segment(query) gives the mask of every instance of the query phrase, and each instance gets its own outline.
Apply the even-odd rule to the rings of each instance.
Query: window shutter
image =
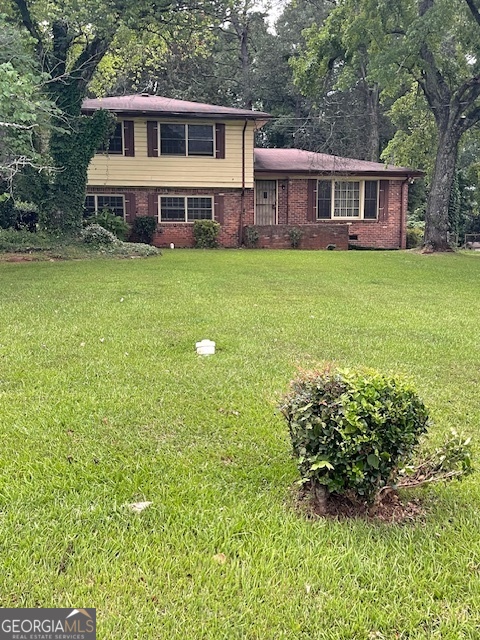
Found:
[[[216,158],[221,159],[225,159],[225,124],[221,123],[217,123],[215,126],[215,138]]]
[[[332,203],[332,194],[333,180],[318,180],[318,186],[317,219],[331,219],[332,215],[331,207]]]
[[[155,121],[147,121],[147,151],[149,157],[158,157],[158,123]]]
[[[216,195],[214,200],[215,214],[215,219],[219,224],[224,225],[224,195]]]
[[[134,121],[128,120],[123,121],[124,133],[124,156],[135,156],[134,131]]]
[[[158,201],[159,199],[158,194],[154,193],[150,193],[148,196],[148,215],[155,218],[157,222],[159,221],[158,212]]]
[[[378,219],[383,221],[387,220],[388,216],[388,204],[389,180],[381,180],[379,184],[380,184],[379,198],[379,212]]]
[[[316,203],[317,183],[317,179],[308,179],[307,196],[307,222],[316,222]]]
[[[126,222],[131,224],[136,216],[136,198],[135,193],[131,192],[127,192],[129,193],[125,193],[125,218]]]

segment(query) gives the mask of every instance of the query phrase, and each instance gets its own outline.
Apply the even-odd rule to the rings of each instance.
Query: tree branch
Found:
[[[44,44],[39,31],[32,18],[29,9],[27,5],[26,0],[13,0],[18,9],[20,13],[23,24],[30,34],[36,41],[36,47],[35,47],[40,58],[43,58],[45,54]]]
[[[71,75],[76,78],[81,80],[86,87],[92,78],[100,62],[106,53],[113,37],[103,37],[96,36],[92,41],[87,44],[81,53],[77,58],[74,63],[71,71]]]
[[[452,97],[449,87],[437,65],[433,54],[425,41],[421,45],[419,53],[421,58],[425,64],[422,70],[422,82],[419,83],[423,91],[437,122],[440,119],[445,121],[448,117],[449,109]],[[424,17],[427,12],[434,7],[434,0],[422,0],[419,4],[419,16]]]
[[[474,2],[474,0],[465,0],[466,3],[474,19],[480,27],[480,11],[476,6]]]
[[[462,134],[477,124],[480,120],[480,106],[476,106],[470,111],[465,114],[460,120],[459,129]]]

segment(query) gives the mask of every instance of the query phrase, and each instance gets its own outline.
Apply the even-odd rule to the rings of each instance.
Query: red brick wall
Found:
[[[405,230],[406,226],[405,221],[408,187],[404,181],[390,180],[387,212],[382,219],[361,221],[348,223],[350,236],[357,236],[357,240],[351,239],[350,244],[366,247],[394,249],[399,248],[405,248],[406,235]],[[307,216],[307,197],[308,179],[303,179],[278,180],[278,216],[279,224],[304,225],[308,223]],[[345,222],[335,222],[328,220],[314,223],[319,226],[345,225]]]
[[[254,189],[245,189],[243,197],[241,189],[186,189],[158,188],[154,189],[140,188],[88,187],[88,193],[99,193],[106,194],[110,193],[121,194],[131,193],[135,194],[135,216],[155,215],[151,208],[151,199],[163,195],[204,195],[213,196],[215,202],[218,196],[223,196],[223,221],[219,237],[219,244],[224,247],[239,247],[239,235],[244,226],[254,224]],[[159,247],[168,247],[172,242],[178,248],[193,247],[193,223],[159,223],[154,237],[153,244]],[[214,219],[218,220],[219,210],[214,207]]]
[[[259,239],[256,245],[259,248],[282,249],[287,249],[292,248],[289,233],[292,229],[301,229],[302,233],[298,248],[301,249],[325,249],[330,246],[336,249],[348,250],[348,228],[346,224],[321,224],[283,225],[262,226],[256,225],[253,227],[259,235]]]
[[[406,248],[406,209],[408,194],[408,185],[406,182],[395,180],[397,181],[389,181],[388,200],[388,206],[383,218],[375,221],[371,221],[355,222],[351,224],[349,234],[352,235],[358,235],[358,240],[350,240],[351,244],[366,247],[393,249]]]
[[[343,249],[345,230],[347,226],[351,244],[366,247],[394,249],[405,248],[406,211],[408,187],[404,181],[390,180],[387,211],[377,220],[370,220],[347,223],[343,222],[319,221],[313,224],[314,229],[324,227],[324,231],[317,233],[313,228],[306,231],[301,248],[323,248],[328,244],[335,244]],[[135,193],[135,216],[154,215],[149,209],[152,195],[156,197],[163,194],[176,195],[200,195],[223,196],[223,221],[219,237],[220,245],[226,247],[238,247],[240,230],[254,224],[254,189],[246,189],[242,198],[241,189],[207,189],[135,188],[89,187],[87,193]],[[307,219],[308,179],[278,179],[278,227],[264,228],[261,233],[261,242],[258,246],[290,246],[288,230],[282,229],[282,225],[299,226],[310,224]],[[161,247],[169,246],[172,242],[178,247],[193,247],[193,225],[188,223],[163,223],[158,226],[158,232],[154,238],[154,245]],[[218,211],[214,213],[217,219]]]

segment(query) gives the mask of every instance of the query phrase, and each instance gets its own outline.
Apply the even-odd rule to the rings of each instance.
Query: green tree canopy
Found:
[[[0,16],[0,178],[5,182],[7,187],[11,189],[13,178],[26,167],[47,171],[50,166],[49,158],[42,152],[42,138],[49,129],[52,116],[58,113],[53,104],[45,95],[45,87],[49,80],[49,76],[40,71],[33,56],[31,40],[23,33],[6,22],[4,17]]]
[[[454,178],[459,145],[463,135],[480,121],[480,12],[475,0],[397,0],[390,2],[383,0],[341,0],[328,18],[328,28],[316,34],[312,32],[301,65],[297,70],[305,89],[318,76],[323,77],[329,73],[336,73],[339,81],[348,83],[358,69],[359,64],[365,64],[365,79],[369,86],[378,83],[383,100],[401,100],[392,106],[392,113],[398,120],[402,113],[411,114],[412,100],[417,88],[424,101],[418,112],[417,142],[419,129],[426,123],[434,126],[433,149],[434,159],[426,212],[425,242],[433,250],[448,250],[448,207]],[[426,119],[420,115],[426,110],[432,115]],[[414,144],[415,153],[419,153],[418,144]]]

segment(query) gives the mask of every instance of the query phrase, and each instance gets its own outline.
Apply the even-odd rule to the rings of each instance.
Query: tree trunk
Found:
[[[246,11],[243,11],[242,20],[236,15],[231,15],[231,21],[237,36],[239,43],[239,50],[238,57],[240,64],[242,80],[243,101],[245,109],[253,109],[253,98],[251,84],[251,64],[249,48],[249,20]]]
[[[318,515],[327,515],[327,505],[329,494],[328,490],[326,486],[318,483],[319,482],[313,482],[313,492],[315,503],[315,505]]]
[[[453,130],[440,131],[439,142],[426,210],[426,220],[424,246],[428,251],[450,251],[451,248],[448,241],[449,221],[448,215],[450,195],[455,175],[459,138]]]
[[[367,157],[364,159],[374,162],[378,162],[379,160],[380,141],[379,124],[379,88],[377,83],[373,87],[369,87],[365,82],[366,101],[367,105],[368,122]]]

